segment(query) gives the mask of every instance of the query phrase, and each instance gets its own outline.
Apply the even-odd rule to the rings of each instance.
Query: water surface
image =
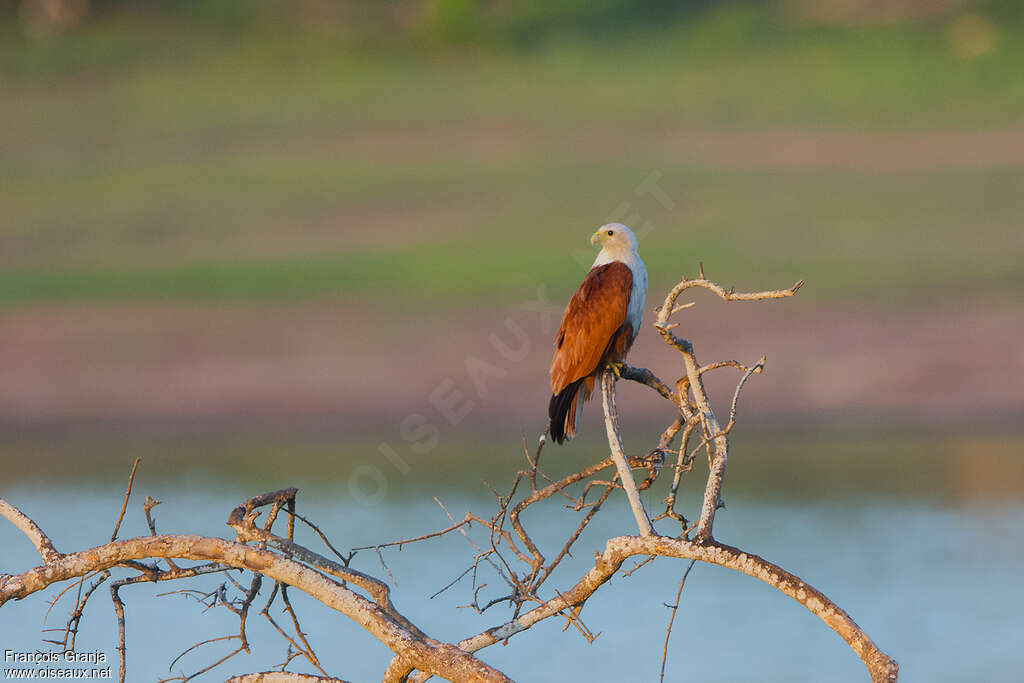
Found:
[[[715,527],[719,538],[781,564],[834,599],[889,653],[900,661],[903,681],[1012,681],[1024,664],[1019,645],[1024,632],[1018,614],[1024,595],[1019,569],[1024,558],[1024,506],[1010,501],[949,507],[919,500],[867,499],[770,501],[733,496]],[[851,649],[802,606],[752,578],[699,563],[690,575],[672,637],[666,680],[864,681],[866,673]],[[555,617],[501,646],[488,647],[480,656],[518,680],[657,680],[668,610],[685,563],[660,559],[628,577],[617,576],[586,604],[582,619],[599,637],[591,644]],[[433,600],[427,598],[471,565],[474,551],[463,537],[452,536],[386,553],[397,607],[433,637],[454,641],[505,621],[509,610],[500,605],[481,615],[462,607],[472,599],[469,577]],[[208,610],[182,595],[158,596],[185,584],[126,587],[130,680],[151,681],[167,675],[169,661],[194,642],[234,632],[236,620],[225,608]],[[430,496],[407,493],[372,504],[354,504],[350,497],[316,491],[300,494],[300,510],[319,522],[341,549],[424,533],[446,526],[447,518]],[[123,492],[117,484],[46,485],[40,482],[3,492],[50,532],[59,550],[77,549],[107,540]],[[228,482],[207,480],[183,495],[178,484],[158,483],[138,492],[120,536],[146,533],[138,501],[147,493],[166,501],[157,510],[159,531],[230,535],[223,523],[231,507],[253,492]],[[377,680],[390,657],[385,647],[343,617],[295,593],[295,604],[328,672],[355,681]],[[47,604],[58,588],[0,608],[0,642],[5,650],[46,650],[41,629],[61,625],[71,604],[65,597],[44,622]],[[631,532],[628,511],[612,499],[578,543],[574,554],[547,587],[567,589],[587,568],[607,537]],[[284,660],[286,646],[257,615],[251,621],[252,655],[241,654],[205,678],[220,681],[229,674],[267,669]],[[83,620],[78,650],[102,650],[112,661],[116,656],[116,626],[107,591],[96,592]],[[552,506],[525,519],[549,556],[580,514]],[[0,525],[1,571],[19,571],[39,562],[31,545],[9,525]],[[441,497],[456,518],[468,509],[490,514],[494,500],[456,490]],[[230,650],[230,643],[217,643],[183,657],[173,671],[191,674]],[[492,572],[480,570],[481,598],[502,595],[501,580]],[[353,565],[387,579],[375,553],[360,553]],[[213,591],[224,579],[213,575],[191,581],[190,587]],[[317,545],[308,533],[300,540]]]

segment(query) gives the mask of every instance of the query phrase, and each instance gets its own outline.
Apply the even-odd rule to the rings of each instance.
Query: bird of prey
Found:
[[[552,397],[549,405],[550,435],[558,444],[572,438],[576,430],[577,415],[581,414],[583,403],[591,394],[597,376],[607,365],[618,371],[640,328],[648,280],[645,267],[638,254],[636,237],[626,225],[614,223],[601,226],[590,239],[593,245],[601,244],[601,249],[589,272],[565,309],[555,341],[555,351],[550,370]]]

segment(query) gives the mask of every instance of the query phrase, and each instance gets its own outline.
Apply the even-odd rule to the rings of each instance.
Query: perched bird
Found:
[[[590,397],[596,377],[609,364],[617,373],[640,328],[648,280],[645,267],[638,254],[636,237],[626,225],[613,223],[602,226],[591,238],[592,245],[600,244],[602,248],[585,279],[567,305],[555,341],[555,351],[550,370],[552,397],[549,405],[550,435],[559,444],[575,435],[577,416],[582,410],[583,402]]]

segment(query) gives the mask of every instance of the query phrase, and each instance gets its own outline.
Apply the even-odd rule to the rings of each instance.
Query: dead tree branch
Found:
[[[645,510],[624,452],[619,430],[617,409],[615,403],[614,387],[615,381],[614,372],[610,369],[605,369],[602,374],[601,381],[603,403],[607,436],[613,460],[618,470],[620,480],[626,493],[631,508],[637,523],[640,535],[647,536],[652,533],[651,523]]]
[[[13,524],[17,528],[32,542],[45,564],[60,560],[61,554],[55,548],[49,537],[28,517],[17,508],[4,500],[0,498],[0,514]]]
[[[792,297],[803,284],[802,280],[786,290],[773,290],[749,293],[737,293],[732,290],[727,291],[720,285],[704,278],[701,266],[701,277],[693,280],[683,278],[667,295],[663,304],[658,310],[655,327],[668,345],[679,351],[683,358],[687,380],[683,386],[688,387],[701,420],[706,437],[713,442],[714,450],[696,535],[698,541],[711,541],[715,512],[721,505],[721,492],[728,456],[728,446],[727,433],[722,430],[709,402],[702,378],[702,373],[691,343],[676,336],[672,331],[679,323],[669,323],[670,316],[688,306],[677,307],[676,302],[683,292],[694,287],[701,287],[713,292],[726,301],[754,301]],[[689,417],[688,401],[681,391],[678,399],[681,409]],[[737,395],[743,384],[745,378],[737,389]]]
[[[209,562],[250,571],[302,590],[329,607],[346,615],[416,667],[451,680],[508,681],[506,676],[456,647],[427,637],[391,606],[386,584],[355,571],[347,569],[315,553],[246,524],[255,508],[282,497],[282,491],[252,499],[235,510],[229,520],[241,538],[284,548],[292,557],[269,550],[219,538],[172,534],[131,538],[73,553],[50,555],[50,561],[20,574],[0,576],[0,607],[10,600],[20,600],[53,584],[146,559],[163,558]],[[27,517],[5,502],[0,501],[0,510],[18,520],[19,528],[39,528],[26,523]],[[337,576],[371,594],[369,599],[324,574]],[[112,587],[112,593],[119,618],[123,618],[123,604]],[[178,578],[169,570],[156,580]],[[131,581],[155,580],[141,575]],[[195,569],[179,571],[194,576]],[[40,529],[36,537],[46,538]],[[309,561],[312,566],[304,564],[299,559]]]
[[[682,292],[695,287],[707,289],[727,301],[754,301],[792,297],[803,281],[788,289],[738,294],[706,279],[701,266],[699,279],[684,279],[668,293],[654,324],[663,340],[682,355],[682,376],[671,386],[646,368],[623,366],[619,376],[651,388],[672,405],[671,420],[651,452],[628,456],[621,441],[612,370],[602,372],[602,393],[610,455],[581,470],[554,479],[540,469],[543,438],[532,456],[523,443],[529,469],[517,472],[506,495],[492,488],[498,508],[491,518],[468,512],[459,521],[438,501],[450,525],[404,539],[339,551],[320,527],[296,512],[296,489],[290,488],[255,496],[233,509],[227,521],[235,539],[179,534],[158,535],[150,511],[157,502],[148,497],[143,505],[150,536],[115,540],[131,494],[136,462],[110,543],[78,552],[60,554],[45,533],[26,514],[0,499],[0,514],[21,530],[37,549],[43,563],[18,575],[0,575],[0,607],[60,582],[79,579],[63,592],[77,590],[76,604],[63,639],[73,639],[89,596],[117,569],[129,573],[108,584],[119,626],[120,677],[126,679],[124,604],[118,590],[137,583],[180,580],[224,571],[225,584],[211,592],[187,591],[207,608],[222,605],[239,616],[239,631],[204,642],[237,641],[237,649],[182,681],[209,670],[240,651],[249,651],[245,621],[266,577],[275,583],[261,611],[289,649],[280,671],[251,673],[229,679],[230,683],[341,682],[326,672],[303,629],[286,591],[295,587],[356,622],[395,653],[383,675],[383,681],[423,681],[434,675],[457,681],[509,681],[506,675],[481,661],[473,654],[495,643],[508,643],[512,637],[557,614],[590,641],[599,635],[580,619],[584,604],[618,572],[631,574],[660,557],[718,565],[758,579],[796,600],[845,640],[866,666],[873,682],[896,681],[899,668],[837,604],[793,574],[758,556],[713,539],[714,516],[721,504],[730,433],[736,425],[740,393],[749,379],[764,369],[765,357],[750,366],[732,360],[699,365],[692,343],[675,335],[671,316],[694,305],[676,303]],[[395,608],[387,582],[350,566],[358,553],[372,550],[389,576],[385,551],[427,541],[455,532],[465,537],[474,551],[468,569],[460,562],[451,579],[435,596],[471,576],[471,606],[479,613],[508,604],[511,613],[500,624],[453,644],[437,641],[426,634]],[[590,570],[563,591],[547,585],[616,488],[625,490],[640,534],[608,539]],[[533,506],[557,500],[567,515],[579,513],[564,541],[545,549],[535,539],[523,514]],[[709,470],[698,521],[692,526],[677,508],[677,492],[700,451],[707,452]],[[704,374],[729,367],[740,372],[724,428],[713,411],[703,381]],[[681,525],[678,537],[656,533],[639,494],[654,485],[664,468],[673,470],[663,511],[654,520],[671,519]],[[308,525],[338,561],[295,542],[295,520]],[[687,570],[678,587],[663,651],[662,676]],[[297,674],[284,671],[289,663],[302,656],[322,675]],[[295,635],[271,617],[270,608],[280,596]],[[495,593],[480,574],[492,571],[503,579]],[[273,528],[279,516],[287,516],[287,532],[279,536]],[[247,586],[227,571],[240,570],[252,573]],[[632,468],[647,470],[647,477],[637,483]],[[635,557],[634,566],[622,571],[624,561]],[[174,560],[202,562],[187,568]],[[614,465],[616,475],[598,477]],[[155,559],[166,561],[168,569],[158,568]],[[266,511],[262,525],[255,522]]]
[[[558,613],[581,605],[618,571],[625,560],[635,556],[657,556],[699,561],[737,571],[762,581],[797,601],[823,621],[849,645],[868,668],[873,683],[896,680],[898,669],[896,662],[883,653],[848,615],[821,592],[780,567],[758,556],[714,541],[702,543],[658,536],[624,536],[608,540],[602,553],[596,557],[594,567],[570,589],[517,618],[459,642],[456,646],[468,652],[474,652],[507,639]],[[409,680],[426,680],[423,676]]]

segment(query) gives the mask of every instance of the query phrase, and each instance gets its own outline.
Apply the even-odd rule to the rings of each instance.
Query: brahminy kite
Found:
[[[602,226],[591,238],[592,245],[600,244],[602,248],[585,279],[567,305],[555,341],[555,351],[550,370],[552,397],[549,405],[550,435],[559,444],[575,435],[577,415],[581,413],[583,404],[591,395],[596,377],[608,365],[617,368],[624,360],[640,328],[648,280],[645,267],[638,254],[636,237],[626,225],[614,223]]]

